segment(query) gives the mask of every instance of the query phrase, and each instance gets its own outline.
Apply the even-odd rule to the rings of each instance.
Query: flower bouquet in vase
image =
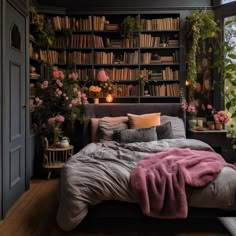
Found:
[[[214,114],[215,128],[219,130],[223,129],[223,124],[225,124],[229,122],[230,120],[230,116],[224,111],[218,111],[218,112]]]
[[[53,137],[53,146],[56,147],[60,145],[60,138],[62,137],[63,133],[61,128],[61,124],[64,122],[65,118],[63,116],[59,115],[58,115],[54,117],[50,117],[48,120],[49,125],[52,127]]]
[[[98,86],[91,85],[89,88],[89,92],[91,92],[94,98],[94,103],[97,104],[99,103],[99,97],[101,90],[102,89]]]

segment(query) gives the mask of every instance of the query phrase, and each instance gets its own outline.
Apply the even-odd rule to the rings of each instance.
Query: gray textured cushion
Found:
[[[168,122],[161,125],[157,126],[156,127],[157,138],[158,140],[163,139],[172,139],[174,137],[173,134],[171,123],[172,122]]]
[[[117,131],[116,129],[114,132],[114,136],[116,141],[123,143],[142,142],[156,141],[157,140],[156,127],[154,126],[155,127],[145,128],[129,129]]]
[[[128,122],[123,121],[123,122],[112,121],[104,120],[99,120],[98,123],[98,127],[99,141],[101,142],[112,141],[114,140],[113,135],[113,131],[116,130],[121,130],[128,129]]]
[[[163,116],[160,117],[161,121],[161,124],[168,123],[166,122],[171,122],[172,130],[173,134],[173,138],[186,138],[185,126],[183,120],[181,118],[177,117],[163,115]]]

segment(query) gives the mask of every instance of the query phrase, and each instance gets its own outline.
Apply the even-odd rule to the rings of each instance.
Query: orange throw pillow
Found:
[[[152,113],[139,115],[127,113],[130,128],[151,128],[149,127],[160,125],[160,117],[161,113]]]

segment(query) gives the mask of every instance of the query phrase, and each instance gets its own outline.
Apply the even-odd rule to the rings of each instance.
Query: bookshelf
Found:
[[[114,94],[115,102],[152,102],[159,101],[163,102],[167,101],[180,102],[180,87],[181,83],[180,74],[180,70],[183,63],[180,58],[181,51],[180,42],[180,14],[171,13],[167,14],[162,13],[160,14],[121,14],[64,16],[46,15],[46,22],[52,24],[56,34],[56,39],[52,46],[48,48],[39,48],[39,60],[45,63],[51,64],[68,71],[77,71],[81,82],[88,78],[96,82],[97,73],[102,67],[106,72],[115,85]],[[135,28],[131,29],[132,19],[136,24]],[[118,93],[116,87],[121,88],[122,92]],[[130,25],[126,23],[128,18],[130,21]]]

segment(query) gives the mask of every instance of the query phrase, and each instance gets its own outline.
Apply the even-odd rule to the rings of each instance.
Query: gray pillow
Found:
[[[100,120],[98,122],[98,127],[99,141],[102,142],[110,141],[114,141],[113,132],[115,130],[123,130],[128,129],[128,121],[118,122],[116,121]]]
[[[114,133],[115,140],[121,143],[126,143],[139,142],[143,142],[156,141],[157,139],[156,128],[154,125],[153,127],[147,128],[128,129],[124,130],[115,130]]]
[[[186,134],[185,127],[184,123],[182,119],[178,117],[162,115],[160,118],[161,122],[161,124],[168,123],[166,122],[171,122],[172,130],[173,134],[173,138],[186,138]]]
[[[173,133],[172,129],[171,122],[168,122],[161,125],[157,126],[156,127],[157,138],[158,140],[163,139],[172,139],[173,137]]]

